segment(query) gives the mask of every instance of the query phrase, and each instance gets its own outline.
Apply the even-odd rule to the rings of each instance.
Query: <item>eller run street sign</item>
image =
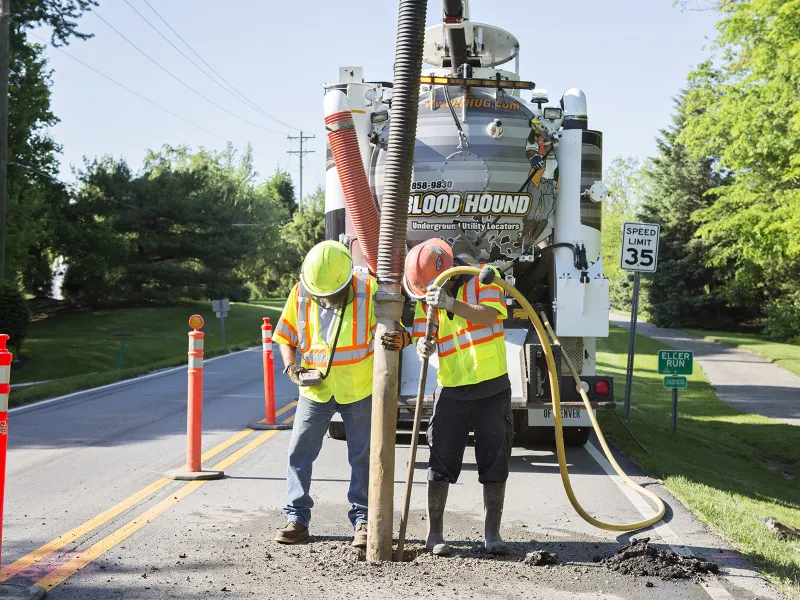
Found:
[[[679,350],[658,350],[658,374],[665,375],[693,375],[693,353],[689,351]]]

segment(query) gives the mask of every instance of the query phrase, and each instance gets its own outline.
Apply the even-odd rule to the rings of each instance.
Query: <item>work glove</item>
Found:
[[[430,338],[421,337],[418,341],[416,345],[417,353],[421,360],[425,360],[429,359],[436,351],[436,344],[434,340]]]
[[[411,336],[405,328],[398,331],[391,331],[384,334],[381,338],[382,346],[388,350],[393,351],[400,351],[411,344]]]
[[[424,302],[429,306],[439,309],[444,309],[449,312],[452,312],[454,300],[454,298],[442,287],[432,285],[428,287]]]
[[[292,364],[285,367],[283,372],[288,375],[291,381],[296,385],[300,386],[302,384],[299,378],[299,373],[304,373],[308,371],[305,367],[296,364]]]
[[[544,168],[544,164],[545,164],[543,156],[540,154],[536,154],[530,157],[530,162],[531,166],[534,171],[538,171]]]

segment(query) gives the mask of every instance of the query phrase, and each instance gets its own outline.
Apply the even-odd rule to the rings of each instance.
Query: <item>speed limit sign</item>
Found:
[[[658,246],[660,230],[660,225],[656,224],[636,223],[627,223],[623,223],[623,237],[620,267],[624,270],[646,272],[655,272],[657,267]]]

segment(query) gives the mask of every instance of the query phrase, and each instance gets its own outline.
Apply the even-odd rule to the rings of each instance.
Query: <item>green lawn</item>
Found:
[[[751,351],[799,376],[800,376],[800,345],[768,341],[757,334],[724,332],[698,329],[684,329],[685,332],[698,337]]]
[[[662,376],[657,375],[657,351],[665,344],[637,335],[637,359],[632,396],[631,429],[644,446],[653,454],[653,459],[639,449],[614,417],[600,412],[602,427],[609,437],[650,474],[663,480],[667,488],[694,513],[734,543],[759,568],[779,584],[783,592],[792,598],[800,599],[800,552],[794,549],[800,542],[779,541],[761,522],[761,517],[772,516],[798,528],[800,521],[800,428],[776,422],[760,416],[743,413],[719,401],[699,368],[690,379],[689,388],[680,392],[678,434],[671,433],[671,393],[663,387]],[[616,401],[623,401],[628,331],[613,326],[609,338],[598,341],[598,371],[614,375],[617,381]]]
[[[59,381],[13,390],[10,401],[13,406],[131,377],[162,367],[179,365],[187,361],[189,317],[196,313],[204,317],[205,347],[206,357],[223,353],[220,322],[211,310],[210,302],[188,302],[177,306],[115,309],[68,314],[57,314],[36,320],[32,323],[22,351],[23,367],[12,370],[11,383],[19,383],[52,380]],[[260,344],[262,317],[271,317],[274,327],[285,300],[271,300],[258,304],[232,303],[225,325],[228,350],[236,350]],[[120,348],[125,344],[122,366],[119,370]]]

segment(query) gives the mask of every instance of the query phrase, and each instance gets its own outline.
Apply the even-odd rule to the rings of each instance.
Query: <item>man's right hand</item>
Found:
[[[418,340],[416,345],[417,353],[421,360],[425,360],[429,359],[436,351],[436,345],[435,340],[423,337]]]
[[[300,365],[294,364],[290,364],[285,368],[283,372],[288,375],[293,384],[300,386],[302,384],[298,376],[302,373],[307,372],[306,368]]]

